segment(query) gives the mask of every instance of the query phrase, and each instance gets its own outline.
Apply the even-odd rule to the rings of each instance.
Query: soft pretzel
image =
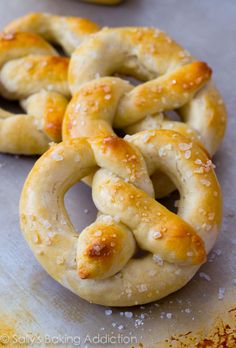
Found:
[[[23,115],[15,115],[0,109],[0,152],[24,154],[40,154],[47,150],[50,141],[61,141],[61,125],[70,94],[67,79],[69,59],[65,57],[60,57],[53,47],[41,37],[61,45],[64,50],[71,52],[82,40],[86,39],[89,34],[98,29],[97,25],[85,19],[73,17],[62,17],[43,14],[30,14],[10,24],[0,36],[0,94],[9,99],[16,99],[20,101],[27,114]],[[23,31],[18,32],[19,28]]]
[[[113,120],[121,123],[122,117],[116,112],[124,94],[132,92],[132,87],[126,82],[117,78],[103,78],[80,87],[73,97],[67,110],[63,127],[64,139],[68,139],[50,149],[39,159],[29,175],[22,193],[20,208],[22,229],[25,237],[40,263],[57,281],[89,301],[103,305],[126,306],[150,302],[160,298],[184,286],[193,276],[214,244],[221,224],[221,193],[211,162],[202,148],[185,136],[170,130],[145,131],[129,137],[125,140],[117,137],[112,129]],[[93,224],[77,235],[66,213],[63,200],[66,192],[75,182],[96,171],[98,165],[100,169],[95,174],[92,185],[93,199],[101,214]],[[157,170],[161,170],[171,178],[179,190],[181,198],[177,216],[155,201],[152,183],[149,177]],[[135,258],[137,248],[145,251],[149,254],[142,258]]]

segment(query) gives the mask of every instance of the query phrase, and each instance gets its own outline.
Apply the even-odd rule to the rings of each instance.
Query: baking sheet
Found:
[[[117,309],[112,309],[112,314],[104,307],[89,304],[58,284],[48,276],[34,258],[20,232],[18,217],[18,204],[23,183],[35,160],[31,158],[0,155],[0,229],[1,233],[0,254],[0,339],[11,347],[29,345],[71,347],[75,346],[88,347],[103,347],[107,339],[106,347],[123,347],[138,346],[142,343],[146,347],[190,347],[207,337],[208,341],[219,341],[235,334],[236,316],[236,240],[235,228],[236,224],[235,212],[236,194],[235,187],[236,163],[235,159],[236,105],[236,49],[235,45],[236,25],[236,2],[232,0],[223,1],[185,0],[128,0],[117,8],[101,7],[81,3],[77,0],[27,0],[23,1],[11,0],[0,0],[0,27],[6,25],[9,21],[30,11],[44,11],[67,15],[85,16],[105,26],[142,25],[159,27],[167,32],[199,59],[207,61],[214,70],[214,78],[228,106],[229,122],[225,140],[215,159],[218,175],[223,189],[225,204],[224,220],[221,235],[207,263],[199,270],[209,276],[208,280],[197,275],[185,288],[156,303],[140,307]],[[97,212],[92,202],[90,189],[80,182],[68,194],[66,198],[67,206],[76,228],[80,230],[93,221]],[[219,288],[225,289],[224,297],[219,299]]]

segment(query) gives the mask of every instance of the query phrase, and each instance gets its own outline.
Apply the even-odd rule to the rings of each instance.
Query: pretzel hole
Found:
[[[174,192],[163,198],[159,199],[158,198],[158,202],[162,204],[164,206],[170,211],[176,214],[178,213],[178,209],[180,198],[180,194],[178,190],[175,190]]]
[[[165,114],[169,120],[176,121],[181,121],[181,118],[179,114],[176,110],[169,110],[171,111],[166,111]]]
[[[151,253],[147,251],[139,248],[137,247],[136,253],[133,255],[134,260],[135,259],[140,259],[144,258],[150,254]]]
[[[10,101],[0,96],[0,107],[6,111],[15,114],[25,114],[25,112],[21,106],[20,105],[18,101],[14,101],[12,100]]]
[[[53,48],[57,51],[60,56],[64,56],[66,57],[68,56],[61,46],[58,44],[54,43],[50,43],[51,46],[53,46]]]
[[[91,188],[82,182],[79,182],[74,185],[66,192],[64,201],[66,210],[73,226],[76,231],[80,232],[86,227],[95,221],[97,214],[97,210],[94,204],[92,199]]]
[[[132,75],[128,75],[117,72],[112,75],[115,77],[117,77],[130,82],[133,86],[137,86],[144,82],[142,78],[140,78],[140,79]]]
[[[113,127],[113,130],[118,137],[120,138],[124,138],[126,134],[126,132],[124,130],[120,129],[114,129]]]

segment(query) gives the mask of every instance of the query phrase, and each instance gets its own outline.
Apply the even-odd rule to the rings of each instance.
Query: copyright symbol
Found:
[[[9,343],[9,336],[5,334],[4,334],[0,336],[0,343],[4,344],[4,345]]]

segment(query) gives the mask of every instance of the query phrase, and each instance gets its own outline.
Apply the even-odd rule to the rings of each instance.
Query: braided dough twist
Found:
[[[112,129],[113,120],[123,121],[117,112],[123,93],[129,93],[132,88],[128,83],[117,78],[104,78],[86,84],[78,89],[69,105],[63,127],[64,141],[48,150],[36,163],[28,177],[22,193],[20,208],[22,229],[25,237],[40,263],[57,281],[89,301],[100,304],[116,306],[129,306],[154,301],[184,286],[193,276],[214,244],[221,224],[221,192],[212,165],[203,149],[195,143],[179,133],[169,130],[152,130],[141,132],[126,139],[117,138]],[[100,213],[96,221],[78,235],[75,231],[65,210],[64,203],[64,195],[73,184],[96,170],[97,165],[101,168],[95,174],[92,187],[93,199]],[[157,170],[161,170],[168,175],[179,189],[181,198],[177,216],[153,199],[154,193],[152,183],[149,177]],[[141,258],[135,258],[136,250],[145,250],[147,255]]]
[[[136,123],[142,120],[148,115],[152,117],[152,126],[164,128],[169,126],[165,118],[161,121],[155,118],[156,114],[173,108],[178,111],[184,122],[188,123],[189,129],[197,132],[204,146],[211,156],[215,153],[224,135],[226,120],[226,112],[221,96],[211,81],[197,94],[192,94],[191,88],[197,84],[201,87],[209,76],[209,70],[205,72],[207,76],[204,75],[204,66],[198,68],[203,69],[202,75],[185,77],[189,81],[181,81],[181,70],[183,66],[192,62],[193,58],[190,54],[175,42],[165,33],[153,28],[117,28],[113,29],[105,28],[92,36],[75,50],[69,71],[69,83],[73,93],[84,83],[97,77],[108,76],[118,72],[126,75],[130,75],[140,80],[153,80],[160,76],[159,80],[150,82],[150,84],[142,85],[130,96],[125,97],[119,112],[122,116],[122,126],[129,126],[131,121],[136,126],[127,128],[130,134],[144,129],[142,125]],[[171,102],[171,92],[178,90],[182,95],[182,104]],[[179,79],[177,85],[175,76],[179,71]],[[172,130],[177,125],[172,121]]]
[[[140,80],[151,81],[138,87],[126,96],[124,96],[118,111],[121,121],[116,127],[125,127],[126,134],[132,134],[147,129],[173,129],[191,138],[198,137],[200,142],[210,156],[214,155],[218,148],[224,135],[226,123],[226,111],[222,98],[214,85],[211,81],[205,84],[210,77],[210,70],[203,64],[189,65],[194,59],[190,54],[175,42],[165,33],[153,28],[118,28],[112,29],[104,28],[75,50],[69,71],[69,83],[74,93],[82,84],[96,77],[109,76],[117,72],[123,74],[132,76]],[[174,187],[168,178],[159,172],[152,177],[157,197],[162,197],[173,191]],[[182,122],[171,121],[164,113],[170,110],[176,110]],[[178,100],[171,97],[178,94]]]
[[[143,99],[145,105],[142,105],[142,115],[150,112],[153,108],[157,111],[162,110],[170,110],[177,105],[180,107],[190,101],[197,92],[204,86],[211,76],[211,70],[204,62],[192,62],[164,76],[141,85],[134,88],[133,86],[127,84],[127,90],[124,94],[120,96],[118,107],[113,111],[114,115],[113,127],[127,129],[126,127],[131,124],[130,128],[135,128],[135,132],[144,129],[152,129],[159,128],[174,129],[182,134],[195,141],[202,147],[202,143],[199,138],[198,133],[189,127],[188,123],[166,120],[160,115],[152,118],[151,121],[148,117],[138,124],[138,130],[137,125],[131,126],[135,121],[140,118],[140,113],[136,108]],[[84,89],[80,89],[79,95],[81,100],[76,100],[74,104],[82,106],[79,109],[86,112],[80,112],[78,119],[78,114],[69,106],[64,122],[64,130],[63,128],[64,139],[87,135],[92,136],[96,135],[97,131],[96,127],[89,129],[86,128],[88,117],[94,119],[94,123],[101,119],[101,115],[96,105],[99,97],[96,92],[97,87],[96,83],[87,85],[88,87]],[[152,177],[155,189],[156,198],[164,196],[175,188],[172,182],[160,172]],[[112,80],[102,80],[108,83],[106,99],[110,97],[109,90],[112,86]],[[186,88],[183,90],[183,85],[188,85],[188,93],[186,94]],[[82,90],[85,96],[90,94],[91,98],[84,98]],[[156,92],[158,90],[159,98],[155,99]],[[123,109],[130,109],[124,115]],[[89,179],[85,182],[92,183]],[[132,104],[135,111],[132,111]],[[175,84],[171,83],[174,79]],[[73,65],[73,56],[71,65]],[[90,115],[87,114],[89,109]]]
[[[11,23],[0,37],[0,94],[6,98],[20,100],[22,106],[27,114],[15,115],[0,108],[0,151],[9,153],[28,154],[41,154],[47,150],[50,141],[61,141],[61,125],[70,94],[67,79],[69,59],[65,57],[60,57],[55,50],[44,38],[53,43],[59,44],[67,53],[71,53],[78,45],[92,33],[98,29],[97,25],[87,20],[74,17],[62,17],[45,14],[30,14]]]

